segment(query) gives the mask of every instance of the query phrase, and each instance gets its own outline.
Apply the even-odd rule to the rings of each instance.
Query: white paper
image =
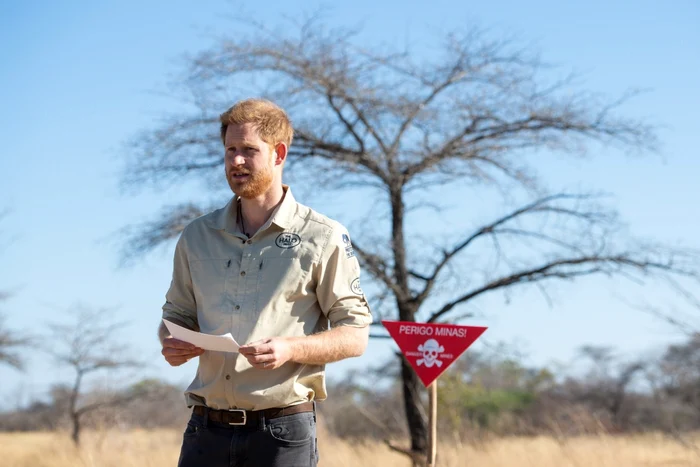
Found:
[[[206,350],[210,350],[226,352],[238,352],[239,348],[239,344],[235,340],[229,332],[223,335],[211,335],[193,331],[163,319],[163,321],[168,330],[174,338],[187,342]]]

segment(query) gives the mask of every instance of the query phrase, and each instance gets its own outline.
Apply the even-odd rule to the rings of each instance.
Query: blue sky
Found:
[[[125,225],[142,221],[174,197],[187,198],[187,191],[143,192],[133,196],[121,194],[118,183],[124,160],[123,142],[161,117],[182,107],[179,101],[160,92],[180,71],[181,55],[211,46],[213,33],[238,34],[229,17],[244,12],[279,28],[285,28],[284,15],[315,11],[316,2],[273,2],[242,8],[243,2],[194,1],[115,2],[49,1],[5,2],[0,8],[0,138],[0,205],[12,210],[0,229],[0,288],[14,292],[12,299],[0,305],[11,328],[41,332],[49,320],[58,320],[75,302],[108,309],[131,324],[122,338],[124,346],[150,362],[144,373],[184,385],[194,375],[194,363],[172,370],[161,359],[155,333],[163,298],[170,280],[172,245],[165,246],[128,269],[119,269],[116,232]],[[662,5],[653,1],[583,2],[529,1],[462,2],[438,0],[429,2],[357,1],[329,8],[324,18],[332,25],[363,25],[362,41],[400,46],[434,41],[439,31],[478,24],[499,33],[516,33],[541,52],[544,59],[583,73],[586,88],[615,97],[632,87],[649,90],[623,107],[624,114],[658,123],[663,146],[660,154],[632,158],[611,149],[598,149],[586,160],[545,155],[538,169],[552,188],[579,187],[613,193],[612,202],[635,235],[700,248],[699,184],[700,163],[695,139],[700,113],[700,31],[700,4],[691,0]],[[681,338],[673,329],[615,298],[620,296],[638,298],[641,292],[621,283],[588,278],[574,286],[556,286],[552,308],[534,291],[520,293],[509,305],[500,297],[489,297],[478,304],[484,315],[473,323],[490,327],[483,339],[515,343],[534,364],[573,361],[576,347],[585,343],[614,345],[627,355],[637,355]],[[28,369],[23,374],[0,366],[0,394],[17,404],[44,393],[50,383],[67,377],[40,352],[27,351]],[[347,368],[368,366],[390,354],[390,342],[373,342],[365,357],[328,367],[330,377],[340,377]],[[353,226],[353,219],[344,219],[342,211],[315,198],[302,201]],[[644,298],[659,301],[673,300],[654,287],[646,287]]]

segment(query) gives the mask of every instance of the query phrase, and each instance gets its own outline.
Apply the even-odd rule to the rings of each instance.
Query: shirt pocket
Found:
[[[211,329],[217,327],[218,323],[210,322],[207,317],[209,311],[223,309],[227,301],[226,286],[227,275],[230,270],[230,261],[227,257],[223,259],[201,259],[190,261],[190,270],[195,298],[197,303],[198,318],[200,323],[200,328],[204,333]]]
[[[264,309],[272,303],[293,302],[308,295],[312,287],[309,279],[309,275],[312,268],[312,259],[310,255],[305,254],[294,256],[264,256],[261,261],[258,279],[258,305],[260,309]]]
[[[291,297],[297,290],[304,275],[304,271],[301,266],[299,259],[294,257],[275,257],[262,259],[258,279],[258,293],[262,301],[261,305],[264,307],[268,301],[274,297],[283,297],[287,299]]]

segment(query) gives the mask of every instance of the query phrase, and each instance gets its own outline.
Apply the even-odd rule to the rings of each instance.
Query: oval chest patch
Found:
[[[297,246],[302,242],[300,236],[294,233],[288,233],[286,232],[281,234],[276,238],[275,243],[279,248],[288,249],[293,248]]]

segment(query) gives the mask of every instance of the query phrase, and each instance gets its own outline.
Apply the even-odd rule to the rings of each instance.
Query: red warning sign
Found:
[[[404,355],[426,387],[430,385],[443,372],[471,345],[486,331],[487,327],[443,324],[436,324],[383,320],[382,323],[396,342]]]

